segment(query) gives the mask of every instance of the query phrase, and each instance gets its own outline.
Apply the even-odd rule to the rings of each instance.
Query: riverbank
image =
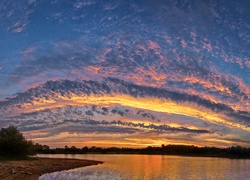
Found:
[[[71,159],[51,158],[31,158],[27,160],[2,161],[0,161],[0,179],[3,180],[37,180],[39,176],[43,174],[72,169],[86,166],[95,165],[102,163],[101,161],[82,160],[78,159]]]

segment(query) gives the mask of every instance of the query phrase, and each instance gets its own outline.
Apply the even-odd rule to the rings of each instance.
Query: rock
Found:
[[[26,172],[26,174],[30,175],[34,174],[30,172]]]
[[[14,170],[13,168],[11,171],[12,174],[15,174],[16,172],[15,168]]]

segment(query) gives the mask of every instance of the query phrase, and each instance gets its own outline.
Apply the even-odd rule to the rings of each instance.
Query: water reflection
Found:
[[[40,157],[71,158],[75,158],[97,160],[103,161],[106,163],[99,165],[80,168],[72,170],[53,173],[44,175],[40,177],[40,180],[51,179],[61,180],[66,179],[72,180],[87,179],[136,179],[140,180],[145,179],[152,180],[175,179],[215,179],[213,180],[222,179],[239,179],[248,180],[250,176],[250,160],[244,160],[220,158],[185,157],[177,156],[146,155],[98,155],[89,154],[85,155],[39,155]]]

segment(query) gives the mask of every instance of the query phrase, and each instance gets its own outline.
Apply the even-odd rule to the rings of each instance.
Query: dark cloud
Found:
[[[149,119],[160,121],[159,119],[155,119],[157,118],[153,115],[149,113],[142,110],[140,110],[135,114],[139,115],[139,114],[143,116],[145,118],[151,118]]]
[[[227,116],[233,121],[249,126],[250,120],[249,116],[250,116],[249,112],[245,111],[236,111],[231,108],[225,104],[217,103],[207,100],[195,95],[192,95],[170,91],[163,89],[146,86],[141,86],[129,83],[118,79],[112,78],[106,78],[103,82],[91,81],[72,81],[68,80],[54,81],[49,81],[41,86],[34,88],[30,89],[23,93],[19,93],[14,97],[8,98],[4,101],[0,101],[0,108],[3,112],[9,107],[19,107],[23,103],[27,103],[31,102],[35,98],[42,98],[48,99],[52,98],[58,94],[62,96],[70,97],[71,93],[79,95],[91,95],[89,94],[101,95],[117,93],[122,94],[127,94],[137,98],[140,97],[146,98],[149,97],[161,99],[165,99],[173,101],[179,103],[193,103],[199,106],[204,107],[218,114],[223,114]],[[125,112],[120,112],[114,108],[111,112],[120,114],[122,116]]]
[[[71,125],[66,127],[62,127],[54,128],[51,132],[50,136],[54,134],[57,134],[61,132],[78,133],[89,133],[94,134],[92,133],[103,134],[101,133],[110,134],[120,134],[129,133],[134,134],[132,133],[138,132],[138,130],[134,128],[127,128],[116,126],[110,126],[92,125],[82,125],[78,124],[80,125]]]
[[[90,116],[94,116],[93,112],[89,110],[85,112],[85,114]]]
[[[58,133],[64,131],[71,133],[77,132],[80,133],[117,133],[121,134],[126,133],[134,133],[140,131],[146,130],[151,131],[156,131],[159,133],[188,133],[203,134],[210,133],[209,131],[200,129],[193,129],[182,127],[176,128],[178,127],[172,127],[165,124],[159,125],[151,124],[147,125],[143,123],[123,122],[119,120],[107,121],[103,120],[99,121],[86,118],[82,120],[64,120],[60,122],[58,121],[51,122],[39,121],[28,120],[20,123],[18,127],[22,132],[34,131],[36,130],[43,131],[47,131],[51,132],[48,137],[52,135],[57,132]]]
[[[248,140],[239,139],[235,138],[226,138],[221,140],[225,140],[237,143],[242,142],[240,143],[245,143],[250,144],[250,141]]]
[[[209,133],[209,131],[205,130],[201,130],[191,129],[183,127],[176,128],[174,127],[169,126],[164,124],[162,125],[158,125],[152,124],[146,125],[143,123],[124,122],[123,122],[119,120],[114,120],[110,122],[106,121],[97,121],[89,119],[84,121],[83,122],[83,123],[88,124],[95,125],[99,124],[100,125],[113,125],[126,126],[133,127],[151,130],[165,131],[176,132],[181,132],[198,133]]]

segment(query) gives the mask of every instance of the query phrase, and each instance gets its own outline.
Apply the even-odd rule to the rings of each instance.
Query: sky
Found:
[[[189,145],[227,147],[236,145],[250,147],[250,4],[247,0],[144,0],[13,0],[0,0],[0,128],[15,124],[27,139],[54,147],[74,146],[79,147],[89,146],[110,147],[135,147],[158,146],[162,144],[182,144]]]

